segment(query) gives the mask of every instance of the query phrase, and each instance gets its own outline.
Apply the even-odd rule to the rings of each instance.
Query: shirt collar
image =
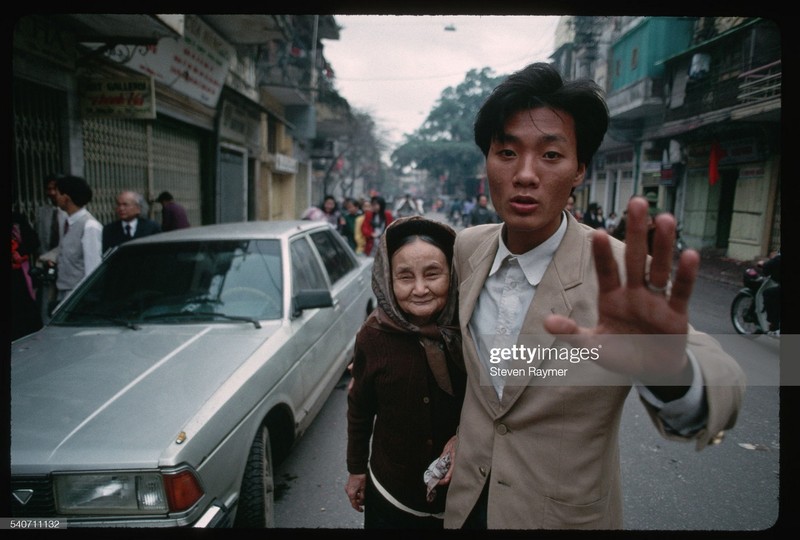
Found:
[[[498,232],[499,238],[498,249],[489,273],[490,277],[496,273],[506,258],[515,257],[518,261],[527,281],[533,286],[538,285],[542,278],[554,255],[566,232],[568,218],[564,215],[556,232],[543,243],[524,253],[519,255],[512,254],[505,244],[502,235],[502,226]]]
[[[88,213],[88,211],[84,206],[77,211],[71,215],[68,216],[67,221],[71,224],[69,225],[73,224],[84,216],[84,215]]]

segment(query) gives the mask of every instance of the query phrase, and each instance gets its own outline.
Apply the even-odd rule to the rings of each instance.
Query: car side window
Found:
[[[305,238],[300,238],[293,241],[290,246],[292,265],[292,278],[293,294],[300,290],[317,289],[327,289],[328,287],[318,261],[312,248]]]
[[[324,230],[315,232],[310,235],[314,243],[322,258],[330,279],[331,283],[335,283],[345,275],[356,267],[357,263],[347,251],[343,243],[333,236],[338,233],[331,231]]]

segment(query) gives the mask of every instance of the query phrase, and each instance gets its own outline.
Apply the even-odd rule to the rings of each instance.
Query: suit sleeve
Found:
[[[646,401],[642,400],[652,420],[664,438],[675,440],[695,440],[697,451],[720,442],[726,430],[730,429],[735,425],[745,391],[746,377],[734,359],[724,351],[718,341],[706,334],[689,329],[688,346],[698,363],[704,383],[704,397],[707,416],[704,427],[690,436],[681,436],[668,429],[659,415],[659,410]]]

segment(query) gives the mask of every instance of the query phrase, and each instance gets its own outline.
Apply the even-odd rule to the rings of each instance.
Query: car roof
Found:
[[[327,222],[302,220],[279,220],[275,221],[254,221],[218,224],[199,226],[165,232],[132,240],[120,246],[179,241],[219,240],[249,238],[247,239],[278,239],[291,236],[299,232],[320,229],[332,228]]]

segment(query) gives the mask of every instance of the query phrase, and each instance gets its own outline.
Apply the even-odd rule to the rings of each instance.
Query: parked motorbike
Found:
[[[736,294],[731,306],[731,321],[737,333],[744,335],[768,334],[770,326],[768,321],[764,303],[764,292],[768,289],[779,286],[779,284],[756,268],[749,267],[744,271],[743,280],[744,287]]]

